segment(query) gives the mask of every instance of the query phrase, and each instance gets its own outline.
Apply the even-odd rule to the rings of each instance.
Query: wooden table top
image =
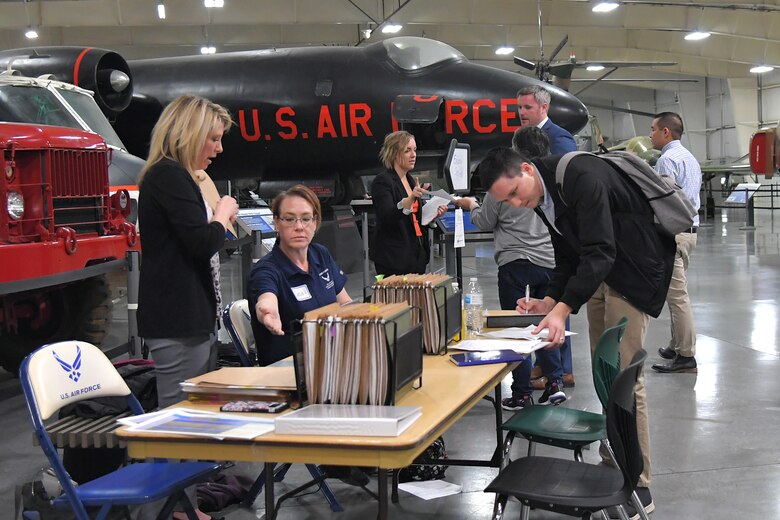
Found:
[[[128,432],[125,427],[117,431],[117,435],[126,441],[130,457],[140,459],[156,457],[188,459],[279,462],[353,465],[386,468],[404,468],[434,440],[441,435],[499,383],[517,364],[493,364],[465,367],[457,367],[445,356],[424,356],[422,386],[403,395],[397,404],[401,406],[421,406],[422,416],[400,436],[392,437],[267,434],[251,440],[217,439],[181,435],[139,432]],[[216,411],[219,405],[182,402],[178,406]]]

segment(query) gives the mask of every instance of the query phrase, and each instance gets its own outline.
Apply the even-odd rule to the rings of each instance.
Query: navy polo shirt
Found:
[[[346,275],[339,269],[327,248],[319,244],[310,244],[307,253],[309,272],[304,272],[289,259],[280,248],[278,239],[271,252],[257,262],[251,271],[247,284],[252,328],[254,334],[259,365],[265,366],[291,355],[290,325],[293,320],[302,319],[305,312],[336,302],[336,297],[343,289],[347,281]],[[257,319],[255,308],[259,296],[268,292],[275,294],[279,303],[279,312],[284,335],[280,336],[273,335]]]

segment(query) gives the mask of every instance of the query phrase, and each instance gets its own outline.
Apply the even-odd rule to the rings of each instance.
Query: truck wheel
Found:
[[[45,316],[37,316],[32,320],[20,322],[18,333],[4,336],[2,341],[3,347],[0,351],[0,365],[8,371],[18,376],[19,365],[26,355],[44,344],[71,339],[83,340],[99,346],[105,338],[111,325],[112,301],[108,281],[104,275],[91,278],[62,287],[52,289],[42,296],[35,295],[38,302],[43,301]]]
[[[88,279],[73,286],[70,301],[70,305],[77,305],[80,313],[74,317],[76,326],[73,334],[73,338],[91,343],[97,346],[101,346],[109,331],[111,325],[113,305],[108,279],[104,275]]]

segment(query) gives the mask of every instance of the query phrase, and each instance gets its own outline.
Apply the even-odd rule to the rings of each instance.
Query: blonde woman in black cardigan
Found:
[[[149,156],[139,178],[139,219],[143,228],[141,239],[143,253],[140,276],[138,317],[139,335],[144,338],[156,365],[159,406],[166,407],[185,399],[178,383],[209,371],[219,305],[218,281],[213,262],[225,239],[225,231],[235,218],[238,206],[232,197],[221,197],[214,210],[207,204],[193,177],[195,171],[206,168],[222,150],[221,138],[233,123],[226,109],[203,98],[186,95],[174,100],[164,109],[152,133]],[[209,516],[197,510],[199,518],[207,520]],[[175,512],[174,518],[185,517]]]
[[[377,274],[385,275],[415,273],[424,273],[428,262],[430,247],[427,234],[421,223],[423,190],[429,185],[421,186],[409,172],[415,167],[417,149],[414,137],[406,131],[397,131],[387,135],[380,151],[379,156],[387,170],[377,175],[373,182],[371,191],[376,218],[376,225],[374,242],[371,248],[371,257],[375,264]],[[439,206],[438,211],[439,217],[447,211],[447,206]]]

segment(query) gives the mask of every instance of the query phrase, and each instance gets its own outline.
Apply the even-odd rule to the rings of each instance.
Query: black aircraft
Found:
[[[306,47],[129,61],[110,50],[54,47],[0,51],[0,67],[17,69],[26,75],[52,74],[57,78],[94,91],[99,105],[114,123],[119,135],[132,153],[145,157],[150,132],[163,107],[178,95],[189,93],[203,96],[229,108],[237,125],[224,138],[224,151],[208,172],[216,179],[247,179],[276,187],[303,180],[321,189],[321,196],[355,196],[362,188],[355,178],[380,171],[377,153],[386,134],[403,126],[416,135],[419,151],[417,170],[433,169],[453,138],[470,144],[474,163],[491,147],[509,145],[512,133],[519,125],[515,93],[526,85],[543,84],[551,93],[550,119],[574,133],[588,123],[587,109],[578,99],[561,89],[515,73],[471,63],[461,53],[442,42],[418,37],[397,37],[363,47]]]

